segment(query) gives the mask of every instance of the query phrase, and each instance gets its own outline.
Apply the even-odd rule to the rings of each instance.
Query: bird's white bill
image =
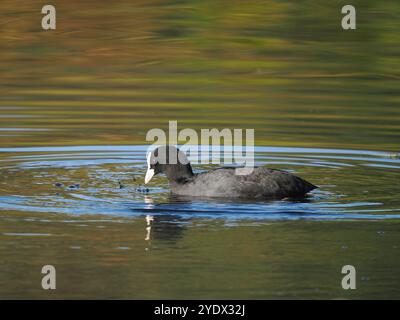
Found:
[[[146,184],[151,180],[154,175],[155,174],[154,169],[148,169],[146,173],[144,183]]]

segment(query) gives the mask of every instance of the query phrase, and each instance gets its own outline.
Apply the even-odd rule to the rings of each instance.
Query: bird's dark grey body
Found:
[[[296,176],[284,171],[265,168],[263,167],[256,167],[251,174],[245,175],[235,175],[235,169],[229,168],[223,168],[203,173],[193,175],[193,177],[180,182],[174,181],[170,181],[171,192],[179,195],[209,197],[224,197],[247,198],[279,198],[303,196],[310,191],[316,188],[314,185]]]
[[[182,152],[171,146],[166,146],[157,148],[148,158],[148,170],[145,181],[148,182],[154,174],[161,173],[165,173],[170,183],[171,192],[175,194],[184,196],[207,197],[225,197],[249,199],[280,199],[290,197],[301,197],[317,187],[310,183],[290,173],[280,170],[258,167],[254,168],[251,173],[244,175],[238,175],[234,168],[222,168],[198,174],[194,174],[190,165]],[[179,153],[184,161],[172,164],[168,160],[168,156],[164,157],[164,162],[159,161],[158,154],[162,148]]]

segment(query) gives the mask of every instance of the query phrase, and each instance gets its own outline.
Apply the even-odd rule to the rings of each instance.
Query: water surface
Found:
[[[340,26],[342,1],[192,1],[95,1],[52,1],[57,9],[57,31],[42,31],[40,24],[42,2],[2,0],[0,21],[0,298],[291,298],[400,298],[400,184],[399,31],[400,5],[398,1],[354,1],[357,11],[357,31],[344,32]],[[179,129],[255,128],[257,165],[284,169],[299,175],[320,187],[301,201],[250,201],[180,198],[170,196],[166,179],[158,176],[146,189],[142,185],[145,168],[146,132],[154,127],[166,129],[170,120],[177,120]],[[57,289],[51,292],[42,290],[40,269],[47,264],[55,265],[57,272]],[[344,291],[341,287],[341,267],[348,263],[357,268],[357,290]],[[197,165],[196,170],[209,170],[216,166]]]
[[[321,187],[302,200],[262,201],[246,201],[179,197],[170,195],[166,178],[158,177],[147,187],[142,186],[145,169],[145,146],[85,146],[87,147],[1,148],[0,210],[2,222],[0,230],[2,261],[3,297],[124,298],[298,298],[393,297],[398,295],[398,266],[400,202],[393,194],[399,194],[400,159],[392,158],[389,153],[371,151],[256,147],[256,164],[289,170],[315,183]],[[351,294],[340,289],[341,266],[351,263],[359,268],[359,289]],[[40,267],[45,264],[55,265],[59,273],[58,288],[52,295],[40,289]],[[196,171],[215,167],[196,165]]]

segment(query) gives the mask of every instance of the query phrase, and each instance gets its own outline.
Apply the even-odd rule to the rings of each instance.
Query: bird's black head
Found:
[[[145,178],[145,185],[151,180],[154,175],[161,173],[165,173],[167,177],[170,182],[183,183],[193,176],[192,169],[188,160],[185,154],[174,146],[167,145],[158,147],[151,152],[147,156],[147,163],[148,167]]]

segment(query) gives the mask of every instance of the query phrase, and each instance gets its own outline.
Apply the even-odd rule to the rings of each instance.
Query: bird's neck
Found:
[[[177,183],[179,184],[184,183],[191,179],[194,175],[191,167],[190,164],[183,165],[181,164],[177,164],[175,165],[170,165],[166,168],[165,173],[167,177],[170,182]]]

